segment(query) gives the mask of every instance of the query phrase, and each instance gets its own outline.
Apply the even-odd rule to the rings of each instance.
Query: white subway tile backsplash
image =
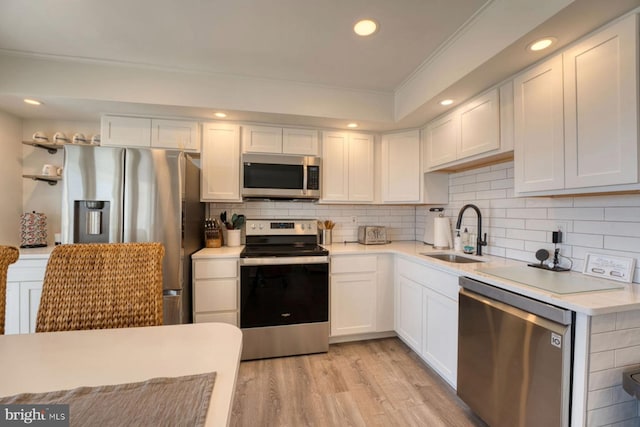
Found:
[[[532,230],[512,229],[508,229],[506,233],[507,238],[527,240],[537,242],[547,242],[547,232],[545,231]]]
[[[494,189],[496,190],[478,191],[476,193],[476,199],[479,200],[488,200],[504,198],[506,197],[506,189]]]
[[[475,192],[479,191],[490,190],[491,188],[491,182],[487,181],[488,182],[481,182],[463,185],[464,191],[467,192]]]
[[[610,236],[604,236],[604,248],[611,250],[620,251],[627,251],[631,252],[640,251],[640,238],[632,237]]]
[[[638,364],[640,364],[640,346],[633,346],[615,350],[615,367],[623,367]]]
[[[542,208],[540,207],[549,208],[573,207],[573,199],[569,198],[525,198],[525,204],[527,208]]]
[[[477,182],[493,181],[502,180],[507,178],[507,174],[506,169],[499,169],[497,170],[491,170],[487,172],[477,173],[476,178]]]
[[[513,180],[511,179],[503,179],[501,180],[491,181],[491,186],[490,184],[491,189],[512,189],[513,187]]]
[[[640,328],[640,310],[635,310],[631,311],[622,312],[618,313],[616,319],[616,329]]]
[[[548,218],[553,219],[576,220],[600,220],[604,219],[604,208],[586,208],[548,208]]]
[[[596,334],[592,334],[591,347],[591,352],[595,352],[604,351],[611,348],[622,348],[634,346],[640,346],[640,333],[634,329],[626,329],[622,330],[617,330],[609,332],[605,332]]]
[[[601,352],[591,353],[590,366],[590,372],[594,372],[614,368],[615,366],[615,355],[614,351],[605,351]]]
[[[507,217],[512,218],[535,219],[547,219],[547,209],[541,208],[528,208],[530,209],[522,208],[517,208],[515,209],[508,209],[507,213]]]
[[[640,207],[630,208],[632,207],[605,207],[605,220],[610,221],[622,221],[637,222],[640,217]]]
[[[568,245],[576,245],[586,247],[599,248],[603,248],[604,237],[600,235],[584,234],[574,233],[569,234],[565,241]]]
[[[622,403],[593,410],[588,412],[587,421],[587,427],[603,426],[633,418],[638,415],[636,402],[632,401]]]

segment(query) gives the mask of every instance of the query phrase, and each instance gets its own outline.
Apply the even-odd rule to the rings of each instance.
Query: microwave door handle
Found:
[[[308,173],[308,169],[306,164],[304,165],[303,166],[303,186],[302,188],[303,194],[306,194],[307,190]]]

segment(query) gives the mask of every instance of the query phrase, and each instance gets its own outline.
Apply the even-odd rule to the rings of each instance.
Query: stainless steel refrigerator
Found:
[[[159,242],[166,248],[163,262],[164,324],[190,323],[191,319],[191,254],[202,247],[204,212],[204,206],[200,201],[200,176],[199,157],[181,152],[157,149],[65,145],[64,153],[62,216],[62,243]]]

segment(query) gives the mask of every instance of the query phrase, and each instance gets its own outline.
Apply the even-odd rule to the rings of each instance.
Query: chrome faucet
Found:
[[[456,226],[456,230],[460,230],[463,215],[466,209],[471,208],[476,211],[477,217],[477,234],[476,251],[476,255],[481,256],[482,254],[482,246],[487,246],[487,233],[484,234],[484,241],[482,238],[482,217],[481,213],[479,209],[476,205],[470,204],[465,204],[461,209],[458,216]]]

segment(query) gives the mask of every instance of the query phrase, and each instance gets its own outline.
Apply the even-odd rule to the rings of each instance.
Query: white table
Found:
[[[81,386],[93,386],[137,382],[157,377],[173,377],[217,371],[216,377],[206,421],[206,426],[227,426],[229,422],[239,365],[242,345],[242,333],[236,326],[219,323],[201,323],[197,324],[136,328],[60,332],[0,336],[0,396],[7,396],[26,392],[36,393],[74,388]]]

